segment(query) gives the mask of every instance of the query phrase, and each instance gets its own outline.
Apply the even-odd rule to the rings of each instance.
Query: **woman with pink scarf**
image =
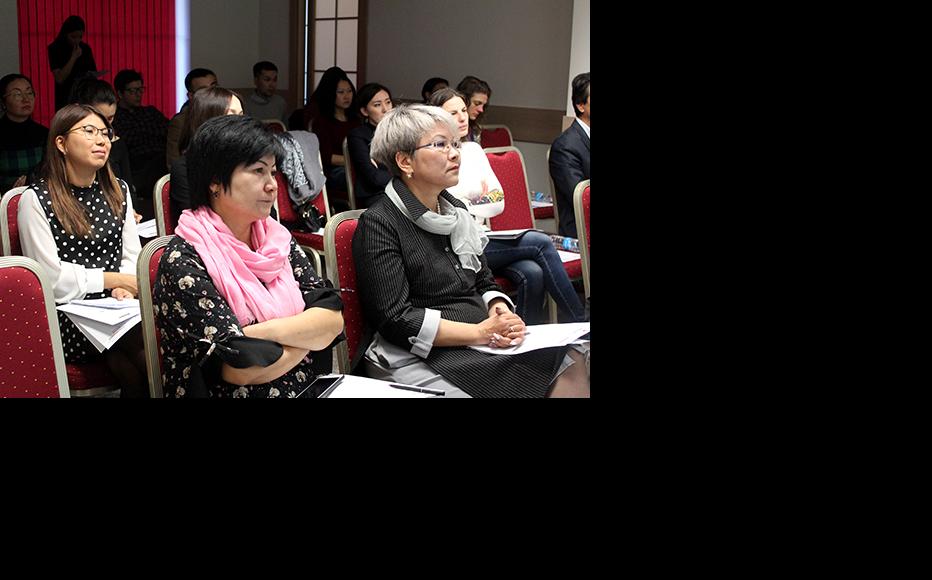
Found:
[[[329,283],[318,278],[311,263],[284,227],[268,216],[278,192],[275,177],[283,152],[276,138],[256,119],[238,116],[218,116],[202,124],[187,149],[191,207],[181,213],[175,239],[168,244],[161,259],[153,296],[161,342],[166,397],[316,397],[319,393],[307,388],[317,376],[332,371],[332,345],[343,336],[342,301]]]

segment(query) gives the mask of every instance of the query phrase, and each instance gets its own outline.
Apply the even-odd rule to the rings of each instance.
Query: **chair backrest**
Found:
[[[310,246],[306,245],[299,245],[305,253],[308,258],[311,262],[315,269],[315,272],[318,277],[322,277],[322,271],[321,260],[320,255],[316,249]]]
[[[582,242],[583,236],[585,243],[580,244],[580,249],[585,296],[590,297],[590,291],[589,272],[590,248],[591,244],[589,223],[590,219],[590,180],[584,180],[577,185],[574,191],[574,204],[577,228],[577,234]]]
[[[142,319],[143,342],[146,359],[150,398],[163,398],[163,387],[160,346],[160,335],[156,326],[156,315],[154,307],[152,291],[157,277],[159,262],[166,246],[175,236],[162,236],[149,241],[141,252],[137,261],[137,275],[141,315]]]
[[[18,223],[17,219],[18,205],[21,198],[21,194],[27,189],[27,185],[11,189],[5,193],[0,201],[0,245],[0,255],[7,256],[17,255],[22,255],[18,232]]]
[[[154,211],[158,236],[172,235],[176,225],[173,221],[171,214],[170,199],[170,174],[166,174],[157,181],[153,189],[153,195]]]
[[[350,290],[341,292],[346,340],[338,345],[336,350],[339,371],[344,374],[351,373],[351,362],[354,358],[361,341],[365,324],[357,286],[355,266],[352,251],[352,242],[359,216],[366,210],[354,210],[340,213],[329,219],[325,228],[324,241],[326,253],[325,261],[327,265],[328,277],[335,288],[342,288]]]
[[[263,119],[262,123],[266,124],[269,130],[274,133],[283,133],[287,131],[287,127],[285,125],[281,120],[277,119]]]
[[[504,125],[483,125],[480,136],[480,143],[483,148],[488,148],[507,147],[513,145],[512,135],[509,128]]]
[[[347,138],[344,138],[342,146],[344,161],[345,159],[345,178],[347,187],[348,201],[351,209],[353,210],[357,209],[354,190],[355,172],[353,168],[349,152]]]
[[[551,150],[551,146],[548,146],[546,156],[548,179],[550,190],[549,190],[554,214],[553,218],[554,220],[556,231],[559,231],[559,226],[560,222],[559,217],[559,211],[555,186],[549,170],[549,161]]]
[[[0,397],[34,397],[69,398],[70,394],[63,350],[51,283],[36,261],[22,256],[0,257]]]
[[[294,223],[301,221],[292,204],[288,191],[288,183],[283,173],[280,171],[276,173],[276,179],[278,186],[278,192],[275,206],[278,213],[279,222]],[[324,186],[321,192],[313,201],[314,205],[322,215],[329,219],[330,215],[329,204],[326,186]]]
[[[492,230],[503,230],[532,228],[536,227],[530,200],[530,192],[527,180],[524,161],[520,150],[514,147],[501,147],[484,149],[492,169],[502,186],[505,199],[505,210],[497,216],[490,218],[489,222]]]

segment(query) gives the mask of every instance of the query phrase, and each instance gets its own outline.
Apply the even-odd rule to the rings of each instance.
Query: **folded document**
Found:
[[[75,300],[69,303],[58,305],[57,309],[63,312],[100,352],[109,348],[131,329],[140,322],[141,316],[138,299],[115,300],[114,297],[94,300]]]

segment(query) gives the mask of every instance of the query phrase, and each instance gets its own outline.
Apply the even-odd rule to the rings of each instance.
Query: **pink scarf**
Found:
[[[208,207],[203,206],[195,210],[183,210],[175,233],[195,247],[219,293],[231,307],[241,326],[297,314],[303,311],[305,306],[301,292],[288,259],[291,235],[287,229],[272,218],[256,221],[251,225],[251,241],[255,251],[235,237],[222,218]]]

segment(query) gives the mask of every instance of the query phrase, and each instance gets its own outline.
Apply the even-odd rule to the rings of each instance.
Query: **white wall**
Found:
[[[15,0],[0,0],[0,77],[7,74],[20,72],[18,44],[18,32],[17,9]]]
[[[270,60],[279,67],[279,90],[288,89],[289,27],[289,0],[191,0],[190,15],[191,48],[190,68],[203,67],[213,70],[218,76],[223,87],[240,88],[253,86],[252,65],[261,60]]]
[[[575,111],[572,102],[572,79],[579,74],[590,71],[590,0],[574,0],[572,39],[569,72],[567,83],[567,116],[575,116]]]

